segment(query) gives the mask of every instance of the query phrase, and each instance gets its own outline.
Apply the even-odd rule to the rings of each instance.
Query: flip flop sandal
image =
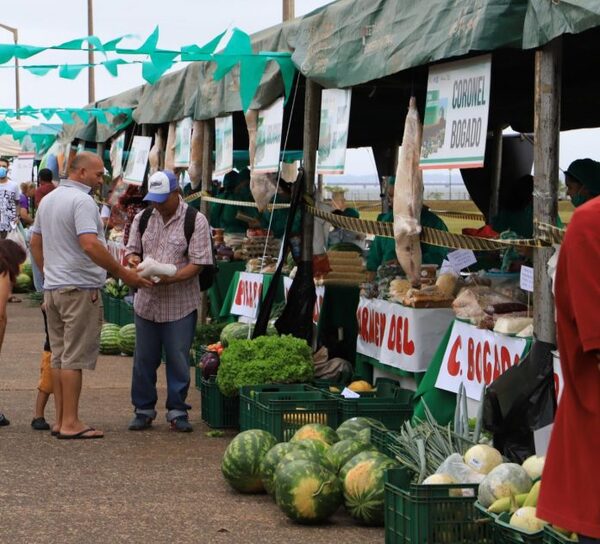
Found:
[[[88,439],[99,439],[104,437],[104,435],[96,435],[88,436],[85,434],[96,430],[93,428],[87,428],[75,434],[68,434],[57,433],[56,438],[64,440],[74,440],[81,439],[79,440]]]

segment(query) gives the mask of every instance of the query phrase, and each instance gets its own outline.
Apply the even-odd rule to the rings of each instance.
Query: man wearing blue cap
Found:
[[[189,405],[185,402],[190,384],[189,353],[194,335],[200,298],[199,274],[205,265],[212,265],[212,245],[208,223],[205,217],[183,202],[176,176],[171,171],[158,171],[148,179],[148,192],[144,200],[151,203],[151,207],[137,214],[132,224],[126,252],[130,265],[137,266],[142,275],[152,267],[155,284],[151,289],[139,289],[134,298],[136,342],[132,380],[132,400],[135,410],[135,416],[128,427],[131,431],[149,429],[157,414],[155,408],[157,400],[156,379],[163,349],[166,353],[167,401],[167,420],[174,431],[189,432],[193,430],[188,420]],[[157,270],[170,268],[172,276]]]

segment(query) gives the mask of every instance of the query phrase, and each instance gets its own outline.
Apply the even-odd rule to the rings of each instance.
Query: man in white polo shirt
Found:
[[[37,213],[31,240],[31,252],[39,268],[44,274],[44,292],[52,357],[53,384],[56,407],[56,422],[52,432],[60,439],[81,439],[102,438],[104,434],[79,420],[78,408],[82,382],[82,369],[95,369],[98,352],[103,313],[100,291],[106,281],[106,270],[132,287],[152,287],[152,282],[139,277],[137,273],[120,265],[106,249],[103,226],[97,206],[90,193],[103,182],[104,164],[98,155],[84,151],[75,157],[69,168],[69,177],[43,199]]]

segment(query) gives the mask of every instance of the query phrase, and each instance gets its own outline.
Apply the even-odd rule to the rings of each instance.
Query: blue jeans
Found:
[[[580,544],[589,544],[600,543],[600,539],[586,537],[581,535],[579,535],[579,540]]]
[[[197,316],[197,310],[181,319],[173,322],[159,323],[147,320],[135,314],[136,338],[131,394],[136,413],[155,419],[157,414],[155,408],[157,400],[156,382],[157,378],[157,370],[160,365],[163,348],[166,354],[166,373],[168,394],[166,404],[168,422],[180,416],[187,416],[187,411],[192,407],[186,403],[190,380],[189,352],[193,341]]]

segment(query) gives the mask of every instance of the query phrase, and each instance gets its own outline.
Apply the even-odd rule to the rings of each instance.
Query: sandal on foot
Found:
[[[89,439],[99,439],[104,437],[104,435],[89,435],[85,434],[95,431],[95,429],[90,427],[83,430],[77,433],[73,434],[67,434],[57,433],[56,438],[64,440]]]

